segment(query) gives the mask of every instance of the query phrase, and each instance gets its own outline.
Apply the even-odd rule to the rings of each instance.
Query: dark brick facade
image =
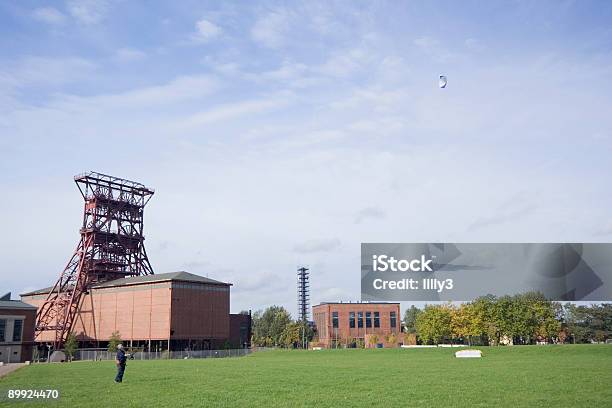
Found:
[[[229,343],[232,348],[241,348],[250,347],[251,339],[251,331],[252,329],[251,314],[230,314],[230,332]]]

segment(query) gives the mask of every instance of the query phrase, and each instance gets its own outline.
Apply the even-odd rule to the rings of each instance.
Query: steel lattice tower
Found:
[[[43,331],[55,331],[54,349],[60,349],[70,332],[80,306],[81,297],[91,284],[131,276],[154,274],[144,247],[143,222],[144,208],[154,193],[153,189],[147,188],[143,184],[94,172],[73,177],[85,201],[82,226],[80,230],[80,240],[72,256],[55,284],[50,291],[43,306],[38,310],[36,322],[36,334],[37,338]]]
[[[298,302],[298,319],[305,322],[308,321],[309,309],[308,311],[309,305],[309,269],[305,267],[300,267],[297,271],[297,280]]]

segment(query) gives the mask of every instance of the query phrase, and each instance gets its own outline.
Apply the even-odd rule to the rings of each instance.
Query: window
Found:
[[[366,312],[366,328],[370,328],[372,327],[371,316],[371,312],[367,311],[369,312]]]
[[[380,328],[380,313],[378,312],[374,312],[374,327],[376,328]]]
[[[332,324],[333,328],[337,328],[339,327],[339,323],[338,312],[332,312]]]
[[[15,320],[14,323],[13,335],[13,339],[11,339],[15,342],[20,342],[22,337],[23,320]]]
[[[355,312],[349,312],[349,324],[350,328],[354,328],[356,327],[355,322]]]
[[[5,340],[6,321],[5,319],[0,319],[0,342],[4,342]]]
[[[363,328],[363,312],[358,312],[358,328]]]
[[[397,326],[397,318],[396,313],[397,312],[393,311],[391,312],[390,313],[390,327],[392,328],[396,328]]]

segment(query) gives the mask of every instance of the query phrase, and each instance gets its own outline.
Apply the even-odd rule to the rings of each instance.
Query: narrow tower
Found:
[[[309,269],[305,267],[300,267],[297,271],[297,279],[298,301],[298,317],[300,321],[308,322],[309,313]]]
[[[144,247],[143,222],[144,207],[155,192],[139,183],[94,172],[90,172],[82,175],[75,176],[74,180],[85,202],[82,226],[80,230],[80,240],[72,256],[47,296],[46,301],[38,311],[36,322],[36,338],[44,331],[55,331],[54,344],[55,349],[61,348],[71,329],[79,308],[82,295],[92,284],[125,277],[154,274]]]

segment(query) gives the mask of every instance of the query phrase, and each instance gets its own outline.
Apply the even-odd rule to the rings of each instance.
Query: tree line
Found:
[[[288,311],[283,306],[272,306],[263,311],[259,310],[253,314],[252,319],[253,336],[252,341],[256,346],[271,347],[291,347],[296,348],[303,347],[305,342],[311,341],[314,335],[312,327],[305,322],[301,321],[293,321]]]
[[[547,300],[542,294],[533,292],[522,294],[498,297],[490,295],[478,298],[474,301],[458,305],[448,304],[427,305],[423,310],[413,306],[406,310],[404,317],[405,331],[416,334],[419,342],[423,344],[455,343],[474,344],[533,344],[538,342],[555,343],[579,343],[602,342],[612,337],[612,304],[588,305],[563,304]]]
[[[555,343],[580,343],[603,342],[612,338],[612,304],[577,305],[569,303],[564,304],[547,300],[542,294],[533,292],[522,294],[498,297],[491,295],[487,295],[459,305],[449,304],[426,305],[423,309],[412,306],[404,312],[404,331],[415,334],[419,343],[426,344],[455,343],[473,345],[534,344],[538,342]],[[311,342],[315,336],[313,328],[307,323],[300,321],[294,321],[288,311],[282,306],[271,306],[264,311],[260,310],[252,315],[253,344],[266,347],[303,347],[305,342]]]

